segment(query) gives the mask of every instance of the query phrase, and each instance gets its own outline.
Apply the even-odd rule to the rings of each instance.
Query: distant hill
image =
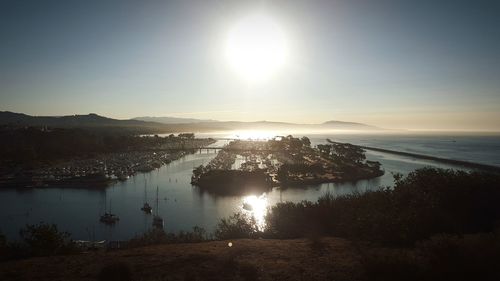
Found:
[[[380,130],[381,128],[361,123],[352,122],[336,121],[335,120],[329,121],[319,124],[302,124],[282,122],[262,121],[247,122],[235,121],[224,121],[200,119],[188,118],[166,117],[137,117],[132,119],[173,125],[184,124],[184,127],[188,128],[192,128],[193,131],[202,130],[259,130],[299,129],[320,129],[318,130],[325,129],[325,130],[332,129],[355,130]]]
[[[151,117],[147,116],[145,117],[138,117],[131,119],[134,120],[144,121],[151,122],[156,122],[166,124],[185,124],[193,123],[214,122],[218,122],[215,120],[189,118],[169,117]]]
[[[362,130],[366,131],[381,130],[383,129],[377,127],[360,123],[336,121],[330,121],[320,124],[302,124],[282,122],[261,121],[251,122],[229,121],[218,121],[214,122],[209,122],[185,124],[186,127],[190,127],[194,131],[203,128],[217,131],[236,130],[259,130],[292,131],[296,130],[307,131],[341,130]]]
[[[382,129],[377,127],[361,123],[351,122],[339,121],[332,120],[323,123],[319,125],[325,127],[330,127],[341,128],[343,127],[353,129],[359,128],[360,129]]]
[[[76,128],[99,129],[109,129],[124,130],[132,132],[144,133],[148,133],[168,131],[168,128],[163,124],[152,122],[147,122],[136,120],[121,120],[104,117],[93,113],[85,115],[53,116],[32,116],[24,114],[5,111],[0,111],[0,125],[21,126],[45,126],[55,128]]]
[[[140,117],[132,119],[122,120],[109,118],[95,114],[60,116],[32,116],[24,114],[5,111],[0,111],[0,125],[19,126],[44,126],[56,128],[84,128],[96,130],[119,130],[136,133],[144,133],[197,132],[232,131],[233,130],[272,130],[279,131],[308,130],[312,131],[317,130],[381,130],[380,128],[360,123],[337,121],[328,121],[321,124],[301,124],[281,122],[260,121],[252,122],[230,121],[203,120],[199,119],[168,117]]]

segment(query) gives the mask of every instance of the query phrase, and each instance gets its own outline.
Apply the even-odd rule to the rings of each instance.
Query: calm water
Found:
[[[154,206],[156,187],[159,186],[159,212],[165,221],[165,229],[170,232],[190,229],[197,224],[211,232],[220,218],[228,216],[235,212],[242,211],[243,201],[249,202],[254,208],[250,213],[256,217],[257,221],[262,220],[266,207],[281,201],[315,200],[320,196],[327,192],[339,195],[372,189],[392,184],[392,173],[396,172],[405,174],[417,168],[428,166],[436,166],[446,168],[460,168],[433,162],[377,152],[368,152],[367,157],[371,160],[380,161],[386,172],[384,176],[371,180],[360,181],[355,183],[331,184],[284,190],[275,189],[265,194],[248,194],[244,196],[223,197],[201,192],[189,183],[193,167],[206,163],[216,156],[214,152],[204,151],[185,157],[150,173],[138,174],[126,181],[118,183],[104,190],[68,189],[58,188],[36,189],[0,189],[0,230],[11,239],[17,238],[19,229],[28,223],[48,222],[57,224],[61,229],[72,233],[74,239],[96,239],[119,240],[128,239],[149,229],[152,223],[152,216],[144,214],[140,209],[144,199],[144,184],[147,180],[148,201]],[[497,135],[480,137],[474,136],[382,136],[350,135],[332,136],[310,135],[313,144],[322,143],[327,136],[335,140],[381,147],[390,149],[421,153],[500,166],[500,139]],[[105,226],[99,222],[99,215],[103,212],[105,199],[111,200],[112,212],[120,215],[120,222],[114,226]]]

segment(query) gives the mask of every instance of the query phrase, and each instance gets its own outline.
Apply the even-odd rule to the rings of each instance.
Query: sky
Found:
[[[217,1],[205,0],[165,1],[140,1],[72,0],[56,1],[0,0],[0,109],[34,115],[62,115],[96,113],[105,116],[124,119],[140,116],[170,116],[224,120],[257,121],[261,120],[306,123],[319,123],[329,120],[361,122],[387,128],[446,130],[500,130],[500,1],[443,1],[431,0],[413,1],[369,0],[321,1]],[[254,14],[265,14],[278,26],[286,38],[287,61],[264,81],[249,81],[229,67],[225,50],[230,31],[242,19]]]

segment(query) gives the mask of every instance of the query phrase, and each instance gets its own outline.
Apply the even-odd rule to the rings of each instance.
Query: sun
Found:
[[[233,26],[228,32],[225,50],[226,59],[232,69],[243,78],[250,81],[261,81],[266,80],[273,76],[286,62],[288,55],[288,48],[285,34],[281,27],[270,16],[263,14],[253,14],[242,19]]]

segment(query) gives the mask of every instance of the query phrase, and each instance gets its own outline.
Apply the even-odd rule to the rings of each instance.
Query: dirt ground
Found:
[[[315,243],[305,239],[284,240],[248,239],[185,244],[169,244],[106,252],[85,253],[76,255],[34,258],[0,263],[0,280],[193,280],[359,280],[361,275],[358,257],[353,245],[349,241],[338,238],[324,238]],[[232,242],[232,248],[227,245]]]

